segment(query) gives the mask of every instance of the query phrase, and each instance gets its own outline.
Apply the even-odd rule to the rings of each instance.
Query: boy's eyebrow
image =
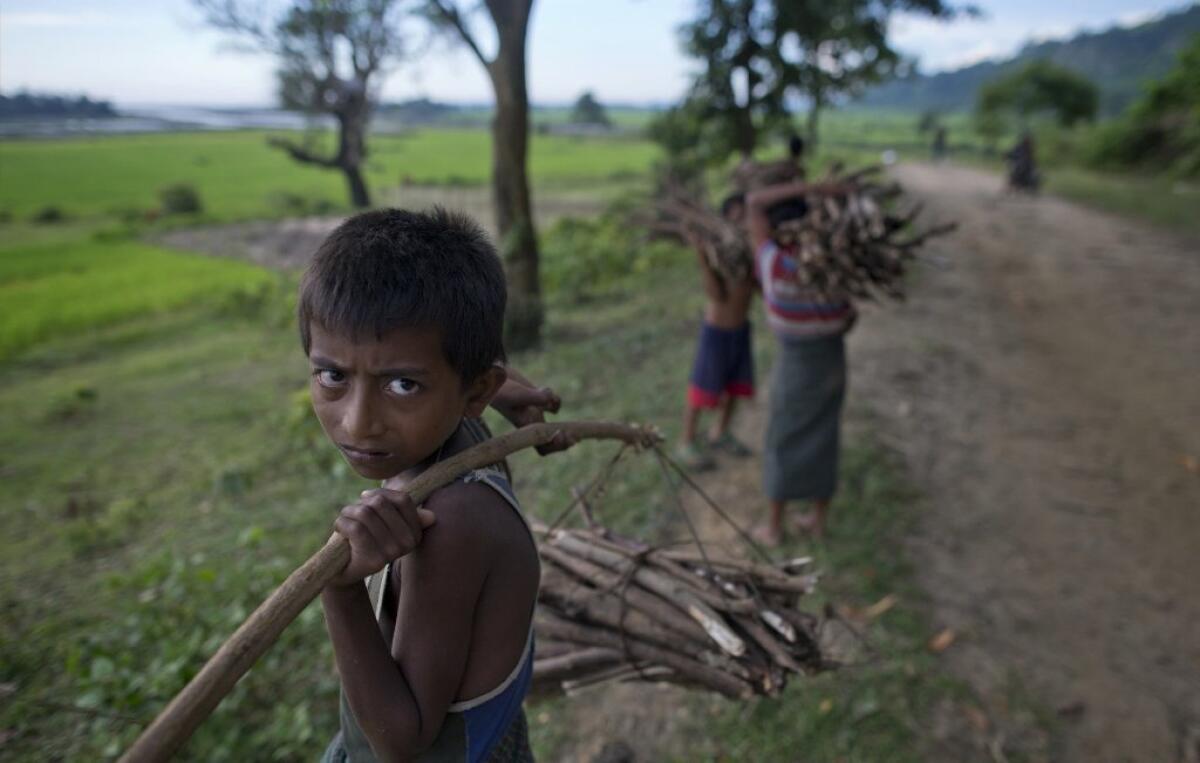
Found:
[[[387,377],[395,376],[416,377],[427,377],[430,373],[428,369],[420,366],[400,366],[372,372],[374,376]],[[309,355],[310,363],[317,366],[339,369],[344,368],[343,364],[315,353]]]
[[[318,366],[336,368],[340,368],[342,364],[315,353],[310,353],[309,358],[311,363]]]
[[[396,376],[415,377],[428,376],[429,371],[423,367],[413,366],[407,366],[388,369],[384,369],[374,373],[377,376]]]

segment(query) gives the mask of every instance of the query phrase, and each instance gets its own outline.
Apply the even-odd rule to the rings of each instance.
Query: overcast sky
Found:
[[[189,0],[0,0],[0,90],[7,93],[19,90],[86,94],[124,104],[269,105],[275,100],[271,59],[231,51],[221,35],[205,28]],[[536,0],[529,49],[531,99],[539,103],[566,102],[589,88],[603,101],[664,102],[677,100],[685,90],[690,63],[680,54],[675,30],[697,6],[696,0]],[[899,16],[892,27],[896,47],[919,58],[923,71],[938,71],[1016,52],[1025,41],[1068,36],[1080,30],[1135,23],[1180,6],[1180,0],[1090,0],[1083,2],[1044,0],[975,0],[985,17],[946,23]],[[443,42],[389,74],[382,94],[390,101],[422,96],[453,102],[487,102],[491,92],[477,61]]]

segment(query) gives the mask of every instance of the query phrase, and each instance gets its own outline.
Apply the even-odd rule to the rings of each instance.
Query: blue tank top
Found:
[[[534,648],[533,624],[531,620],[525,648],[520,659],[507,678],[491,691],[477,697],[451,704],[436,741],[417,760],[422,761],[465,761],[477,763],[488,759],[497,745],[517,722],[521,722],[522,703],[531,686]],[[344,747],[344,759],[350,763],[374,763],[376,759],[365,736],[357,724],[343,692],[340,704],[341,742]],[[532,536],[532,532],[513,491],[505,470],[494,466],[472,471],[459,479],[464,483],[479,482],[495,490],[517,513]],[[366,579],[368,594],[377,619],[381,613],[391,569],[390,565]]]

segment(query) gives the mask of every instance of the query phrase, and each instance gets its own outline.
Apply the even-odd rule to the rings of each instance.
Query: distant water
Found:
[[[78,135],[139,133],[190,130],[283,129],[301,129],[308,125],[330,126],[334,122],[329,118],[318,118],[314,120],[301,113],[274,109],[242,109],[177,106],[137,106],[120,109],[119,116],[113,118],[0,120],[0,137],[56,137]]]

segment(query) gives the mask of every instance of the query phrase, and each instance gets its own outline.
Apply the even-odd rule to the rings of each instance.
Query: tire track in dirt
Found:
[[[978,691],[998,727],[1004,728],[1014,676],[1049,708],[1062,710],[1060,743],[1048,756],[1067,761],[1193,761],[1200,714],[1200,480],[1193,459],[1200,458],[1200,245],[1055,199],[1005,197],[996,178],[961,167],[914,165],[896,171],[904,186],[927,202],[931,217],[959,220],[959,233],[933,244],[928,254],[947,264],[920,269],[909,304],[868,312],[851,339],[851,398],[873,410],[888,441],[903,453],[927,504],[911,548],[920,582],[934,600],[934,617],[965,636],[946,656],[952,669]]]

